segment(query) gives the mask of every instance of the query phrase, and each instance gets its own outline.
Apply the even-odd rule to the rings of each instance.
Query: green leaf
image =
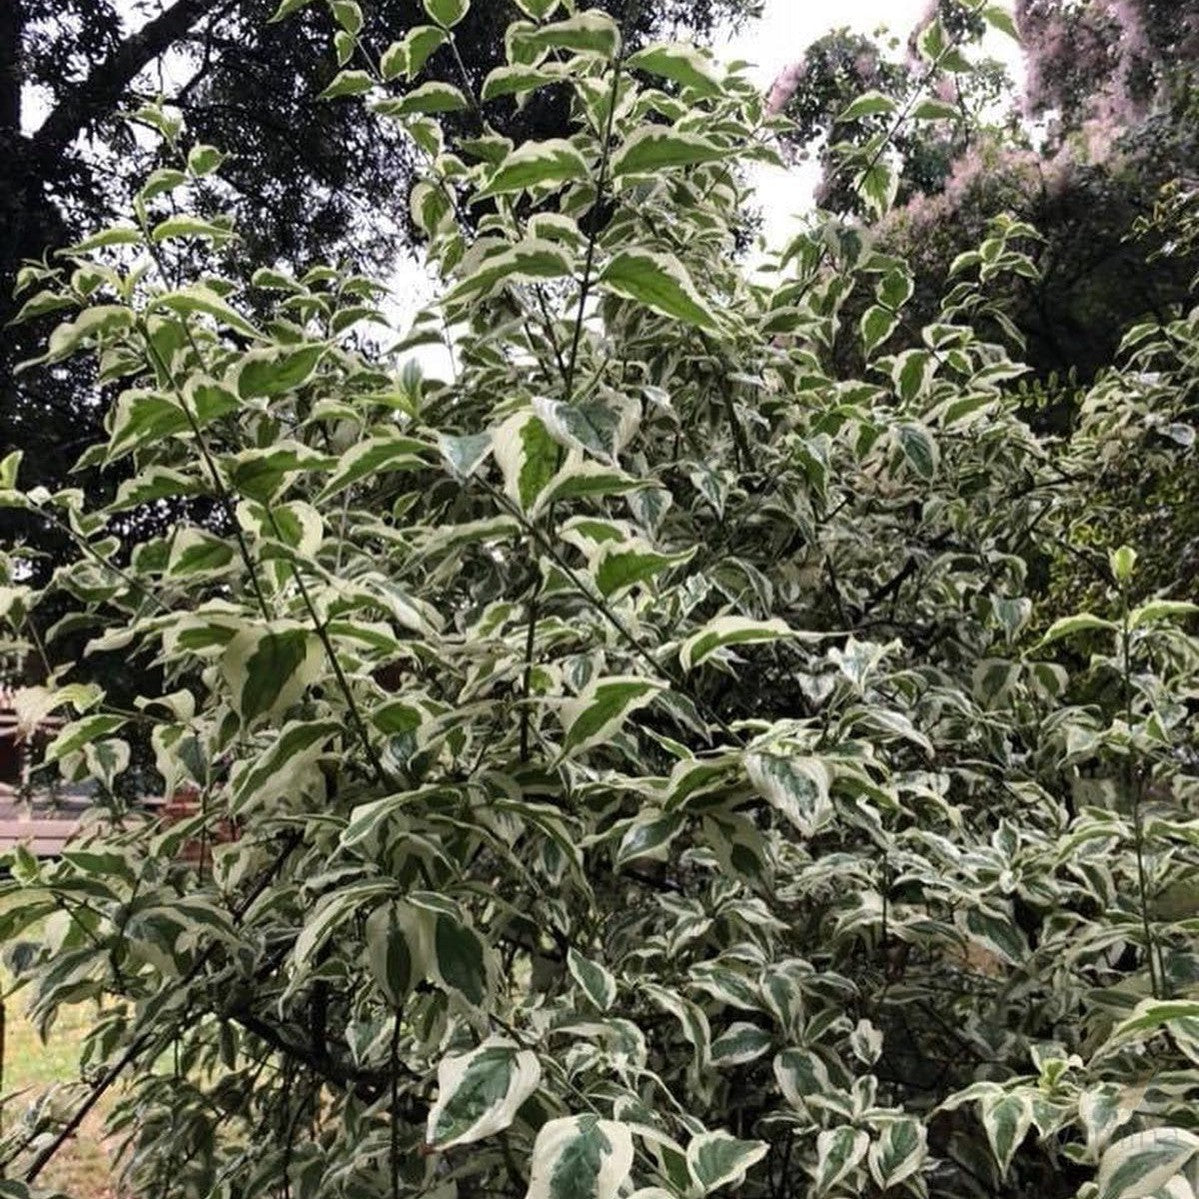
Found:
[[[126,718],[107,714],[98,714],[85,717],[65,725],[51,743],[46,747],[43,760],[47,762],[53,762],[81,749],[91,742],[110,735],[122,727],[126,722]]]
[[[166,573],[168,578],[213,577],[226,573],[235,560],[236,552],[232,543],[196,528],[183,528],[178,530],[172,540]]]
[[[1014,40],[1020,42],[1020,37],[1018,29],[1012,14],[1007,8],[999,4],[989,4],[982,11],[982,15],[988,24],[1006,34]]]
[[[630,676],[612,676],[593,680],[579,696],[565,701],[561,709],[561,718],[566,734],[562,749],[562,757],[575,755],[609,740],[633,712],[651,703],[658,694],[666,689],[666,684],[658,681]]]
[[[233,707],[244,723],[249,724],[262,716],[272,715],[296,703],[308,686],[319,678],[325,665],[319,641],[308,628],[281,622],[251,627],[238,632],[229,643],[221,659],[221,670],[229,690]]]
[[[884,1190],[893,1188],[920,1171],[928,1157],[927,1130],[918,1120],[903,1117],[887,1122],[878,1138],[870,1147],[868,1161],[870,1172],[877,1185]]]
[[[857,98],[838,115],[837,121],[843,123],[860,119],[867,116],[883,114],[889,115],[895,112],[897,105],[895,99],[878,91],[868,91]]]
[[[691,561],[696,552],[695,547],[680,554],[663,554],[654,550],[646,543],[638,541],[616,543],[608,542],[601,545],[590,564],[590,569],[600,593],[608,598],[634,586],[646,583],[662,572]]]
[[[419,947],[414,947],[405,930],[400,904],[391,902],[380,905],[365,919],[364,930],[368,965],[376,986],[388,1004],[398,1013],[413,987],[425,973],[424,964],[419,961]]]
[[[404,116],[440,114],[465,111],[470,105],[463,93],[456,86],[436,81],[430,81],[413,89],[400,98],[384,100],[374,105],[374,110],[386,116]]]
[[[485,78],[480,95],[484,103],[504,96],[521,95],[538,88],[563,81],[563,72],[552,64],[540,67],[524,65],[501,66],[494,69]]]
[[[1054,622],[1038,644],[1038,648],[1042,647],[1062,638],[1075,635],[1082,632],[1101,631],[1119,632],[1119,626],[1113,622],[1100,618],[1089,613],[1081,613],[1071,616],[1062,618]]]
[[[1199,614],[1199,605],[1187,601],[1151,600],[1131,613],[1129,619],[1129,627],[1133,629],[1163,620],[1183,619],[1187,617]]]
[[[1125,545],[1109,554],[1109,563],[1114,581],[1120,584],[1128,582],[1132,577],[1137,559],[1137,553],[1132,547]]]
[[[324,345],[317,343],[294,346],[275,346],[251,351],[244,355],[237,370],[237,386],[239,395],[243,398],[275,396],[296,389],[309,379],[326,350]]]
[[[652,125],[638,128],[611,157],[610,168],[614,178],[631,175],[651,174],[664,169],[713,162],[725,157],[727,150],[706,138],[667,127]]]
[[[280,799],[300,795],[304,786],[315,781],[313,770],[326,753],[329,742],[345,734],[344,724],[333,720],[313,721],[298,720],[287,723],[269,746],[259,754],[237,762],[233,768],[230,780],[230,810],[243,818],[253,809],[268,807]]]
[[[578,954],[574,949],[569,948],[567,958],[567,963],[570,973],[593,1005],[602,1012],[608,1011],[615,1002],[617,995],[617,984],[613,975],[602,966]]]
[[[818,758],[782,755],[775,753],[750,752],[745,756],[745,764],[750,779],[756,790],[787,818],[805,838],[815,836],[831,819],[833,812],[830,796],[831,777],[827,766]]]
[[[470,0],[423,0],[425,11],[434,22],[445,28],[451,28],[458,24],[466,15],[470,6]]]
[[[738,616],[721,616],[713,619],[685,641],[679,651],[679,659],[683,669],[688,671],[697,666],[718,649],[734,645],[771,642],[795,636],[794,631],[780,619],[761,621]]]
[[[477,932],[454,916],[447,914],[437,914],[434,920],[432,965],[438,978],[445,987],[459,992],[470,1003],[477,1006],[482,1004],[491,990],[491,981],[494,970],[490,948]]]
[[[402,75],[410,79],[420,72],[434,52],[449,41],[449,36],[444,30],[434,26],[422,25],[410,29],[402,41],[392,43],[384,53],[380,62],[380,73],[385,81],[391,81]]]
[[[984,1098],[980,1103],[980,1112],[987,1138],[1002,1176],[1006,1176],[1012,1160],[1031,1126],[1033,1113],[1028,1097],[1021,1094],[1009,1094],[1001,1092]]]
[[[187,162],[189,172],[197,178],[209,175],[216,171],[225,160],[225,155],[216,147],[204,144],[197,144],[191,148],[188,155]]]
[[[639,413],[635,405],[594,399],[568,403],[539,396],[534,398],[533,408],[552,437],[562,445],[594,455],[610,465],[615,465],[616,456],[637,429]]]
[[[550,1120],[541,1126],[534,1141],[526,1199],[616,1199],[632,1167],[634,1150],[630,1130],[622,1124],[588,1114]]]
[[[475,196],[479,200],[494,196],[509,194],[538,187],[550,186],[557,187],[568,182],[587,179],[590,173],[587,161],[576,147],[564,139],[557,138],[543,141],[530,141],[516,148],[492,174],[484,186]]]
[[[682,263],[676,257],[644,250],[624,250],[615,255],[598,278],[597,285],[608,292],[640,304],[660,314],[713,333],[721,332],[721,322],[701,297]]]
[[[962,113],[954,104],[934,98],[926,97],[914,106],[911,113],[911,118],[915,120],[955,120],[961,117]]]
[[[686,1152],[687,1165],[701,1195],[706,1195],[721,1187],[729,1185],[736,1187],[742,1183],[748,1170],[765,1156],[769,1147],[764,1141],[741,1140],[723,1131],[713,1131],[694,1136],[688,1144]]]
[[[866,1155],[869,1145],[869,1137],[866,1132],[848,1125],[841,1126],[820,1132],[817,1138],[817,1162],[815,1174],[814,1191],[817,1196],[827,1194],[848,1177],[858,1166]]]
[[[656,43],[632,55],[628,60],[628,68],[644,71],[669,80],[686,89],[693,89],[700,97],[712,97],[720,94],[721,84],[711,59],[692,46],[676,43]]]
[[[444,1057],[438,1067],[438,1096],[427,1117],[426,1142],[431,1149],[442,1151],[456,1145],[470,1144],[502,1131],[512,1123],[519,1108],[536,1090],[541,1078],[541,1069],[536,1055],[502,1038],[491,1037],[469,1053]]]
[[[590,9],[564,20],[543,26],[539,29],[520,33],[519,42],[532,50],[564,50],[579,54],[596,55],[606,59],[614,59],[620,50],[621,40],[619,27],[608,14],[598,9]]]
[[[347,69],[339,72],[328,86],[318,95],[317,100],[327,100],[364,95],[372,90],[375,82],[367,71],[359,69]]]
[[[422,469],[429,465],[430,445],[416,439],[398,434],[381,434],[362,440],[342,456],[337,469],[318,497],[319,501],[325,501],[350,486],[374,479],[385,473]]]
[[[931,481],[936,478],[939,465],[939,451],[936,442],[931,433],[925,426],[911,423],[898,425],[896,435],[906,460],[918,476],[925,481]]]
[[[215,292],[201,285],[194,285],[184,289],[167,293],[151,302],[147,307],[148,312],[161,307],[180,315],[201,313],[212,317],[220,323],[258,341],[262,337],[257,329]]]
[[[267,23],[274,23],[282,20],[310,4],[314,0],[281,0],[281,2]]]
[[[511,416],[493,432],[494,456],[504,478],[506,494],[522,513],[531,516],[539,511],[543,494],[555,475],[561,450],[539,417],[528,409]]]
[[[574,273],[574,258],[569,250],[552,242],[530,238],[484,258],[448,294],[446,301],[450,305],[488,298],[502,288],[546,280],[568,277]]]
[[[150,234],[151,240],[156,243],[173,238],[194,238],[219,242],[227,241],[237,236],[228,225],[187,214],[181,214],[167,218],[155,225]]]
[[[864,313],[861,322],[861,330],[864,346],[864,352],[868,356],[891,336],[899,322],[898,316],[882,305],[874,305]]]
[[[757,1025],[744,1021],[737,1021],[732,1024],[712,1042],[711,1050],[712,1064],[723,1068],[746,1064],[764,1055],[770,1048],[773,1042],[771,1034]]]
[[[1156,1194],[1162,1187],[1176,1177],[1199,1151],[1199,1135],[1176,1127],[1158,1127],[1128,1136],[1112,1144],[1104,1154],[1099,1165],[1096,1199],[1139,1199]]]

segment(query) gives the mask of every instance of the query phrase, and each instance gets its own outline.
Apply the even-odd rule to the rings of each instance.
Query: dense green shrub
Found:
[[[1135,553],[1094,525],[1082,550],[1072,532],[1104,500],[1105,470],[1150,453],[1163,469],[1192,470],[1195,315],[1131,333],[1127,368],[1098,380],[1069,443],[1027,425],[995,294],[1006,277],[1031,273],[1032,228],[998,212],[912,349],[888,353],[914,286],[904,262],[871,249],[870,230],[822,217],[752,277],[732,253],[744,194],[737,165],[774,154],[763,97],[692,47],[657,45],[627,56],[608,17],[529,0],[485,93],[569,84],[578,122],[572,138],[515,146],[488,133],[447,146],[436,114],[472,109],[475,97],[444,84],[411,86],[420,49],[450,36],[467,0],[425,0],[431,22],[374,64],[346,68],[331,93],[371,95],[428,160],[411,204],[447,293],[396,348],[375,353],[360,334],[381,301],[376,283],[334,270],[260,270],[249,280],[181,277],[175,251],[228,230],[185,215],[188,180],[218,165],[205,146],[143,190],[134,224],[102,230],[56,269],[25,272],[32,310],[77,309],[49,342],[51,361],[89,350],[122,391],[89,463],[135,462],[111,507],[86,512],[76,492],[21,491],[19,454],[0,467],[0,498],[61,525],[80,551],[37,593],[11,548],[0,609],[30,653],[79,635],[164,671],[164,689],[115,711],[81,659],[21,696],[22,714],[74,709],[50,756],[111,792],[136,742],[148,738],[168,790],[199,793],[195,819],[166,829],[101,801],[90,839],[51,865],[18,853],[0,899],[0,932],[35,1017],[48,1027],[61,1005],[101,999],[78,1094],[51,1095],[7,1132],[5,1194],[22,1197],[90,1101],[119,1079],[129,1187],[138,1195],[689,1197],[737,1187],[742,1195],[1193,1197],[1198,1160],[1199,980],[1194,702],[1199,654],[1189,603],[1144,591]],[[857,102],[899,124],[941,117],[926,97],[944,71],[969,71],[969,51],[936,22],[921,34],[919,93]],[[842,170],[877,218],[895,194],[886,129],[842,150]],[[198,522],[133,544],[109,533],[123,511],[202,498]],[[1035,600],[1065,555],[1081,557],[1092,609],[1049,622]],[[423,378],[408,353],[443,339],[454,361],[449,379]],[[278,296],[270,318],[250,321],[238,300],[248,284]],[[874,297],[859,323],[840,320],[852,294]],[[856,378],[837,373],[852,340],[865,367]],[[355,5],[332,4],[352,52]],[[39,610],[66,597],[70,614],[46,628]]]

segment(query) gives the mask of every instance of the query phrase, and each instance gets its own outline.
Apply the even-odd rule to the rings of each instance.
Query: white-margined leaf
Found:
[[[569,971],[593,1005],[601,1011],[606,1012],[611,1008],[617,997],[617,986],[616,979],[605,967],[577,953],[571,947],[568,951],[567,962]]]
[[[641,127],[628,137],[612,157],[610,168],[614,178],[654,173],[665,169],[690,166],[716,161],[724,157],[727,152],[720,145],[702,136],[668,127],[654,125]]]
[[[713,333],[721,332],[721,322],[702,297],[681,261],[673,256],[640,249],[627,249],[619,252],[611,259],[598,278],[597,285],[604,290],[644,306],[657,313]]]
[[[817,758],[768,752],[751,752],[744,757],[747,773],[756,790],[790,821],[805,838],[815,836],[831,819],[833,812],[830,796],[831,775],[826,764]]]
[[[590,1114],[552,1119],[541,1127],[534,1141],[526,1199],[616,1199],[632,1167],[634,1150],[630,1129],[622,1124]]]
[[[1182,1171],[1199,1152],[1199,1136],[1188,1130],[1175,1127],[1157,1127],[1127,1136],[1111,1145],[1101,1158],[1097,1179],[1097,1199],[1143,1199],[1156,1193]]]
[[[485,185],[477,194],[478,199],[509,194],[538,187],[560,186],[568,182],[588,179],[590,171],[587,161],[576,147],[564,139],[559,138],[536,142],[528,142],[514,150],[492,174]]]
[[[499,1037],[491,1037],[471,1052],[444,1057],[438,1068],[438,1097],[427,1115],[426,1144],[437,1151],[476,1142],[503,1130],[511,1125],[519,1108],[538,1087],[542,1070],[535,1054]]]
[[[870,1146],[868,1160],[870,1172],[878,1186],[884,1190],[893,1188],[919,1172],[928,1156],[927,1131],[921,1122],[913,1118],[901,1117],[885,1123],[878,1137]]]
[[[795,636],[793,631],[784,621],[777,619],[763,621],[737,616],[722,616],[710,620],[704,627],[684,641],[679,653],[680,662],[684,669],[689,671],[700,664],[715,651],[727,646],[772,642]]]
[[[739,1187],[748,1171],[766,1155],[769,1147],[764,1141],[739,1139],[724,1131],[711,1131],[692,1137],[687,1146],[686,1153],[687,1164],[699,1195],[707,1195],[724,1186]]]
[[[551,437],[542,420],[532,410],[524,410],[511,416],[493,432],[494,456],[504,478],[505,492],[514,505],[524,514],[531,516],[539,511],[543,494],[555,476],[562,451],[556,441]]]
[[[246,724],[281,711],[298,701],[308,686],[316,681],[325,665],[319,640],[309,628],[289,622],[275,622],[267,625],[254,625],[237,632],[226,647],[221,659],[221,671],[229,689],[232,706]]]
[[[634,676],[613,676],[594,679],[578,696],[563,702],[560,717],[566,734],[561,750],[564,757],[575,755],[609,740],[633,712],[647,705],[666,688],[666,683]]]

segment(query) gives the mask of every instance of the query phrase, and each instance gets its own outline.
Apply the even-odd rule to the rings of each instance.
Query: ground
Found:
[[[23,999],[19,993],[5,1001],[6,1018],[2,1093],[9,1097],[1,1109],[5,1126],[18,1119],[29,1101],[47,1087],[72,1081],[78,1077],[79,1046],[90,1017],[87,1008],[65,1009],[45,1044],[24,1015]],[[85,1121],[78,1135],[45,1170],[38,1182],[66,1193],[73,1199],[115,1199],[110,1158],[103,1139],[104,1104],[100,1104]]]

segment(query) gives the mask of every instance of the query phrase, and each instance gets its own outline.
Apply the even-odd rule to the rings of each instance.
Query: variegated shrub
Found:
[[[1099,380],[1070,442],[1044,440],[1021,418],[1011,325],[987,296],[992,280],[1035,272],[1036,232],[998,213],[986,242],[961,260],[935,323],[911,327],[909,270],[872,249],[869,229],[820,216],[757,272],[743,268],[744,164],[770,159],[777,121],[746,76],[685,45],[626,52],[612,19],[559,0],[518,0],[507,66],[460,88],[420,82],[428,55],[449,52],[467,0],[424,0],[429,19],[383,52],[360,44],[357,4],[331,0],[342,73],[330,88],[399,123],[427,164],[411,208],[444,295],[395,346],[380,350],[381,287],[334,269],[263,268],[247,280],[194,272],[197,246],[237,235],[186,207],[194,178],[219,171],[220,153],[198,146],[146,182],[131,217],[24,276],[29,311],[71,310],[46,349],[52,363],[92,352],[113,398],[108,441],[85,456],[122,473],[111,503],[22,489],[19,452],[0,466],[0,500],[60,526],[79,552],[35,589],[18,547],[7,547],[0,605],[16,644],[47,661],[47,682],[19,697],[23,716],[69,715],[47,758],[67,778],[95,780],[95,821],[60,861],[13,855],[0,917],[12,977],[43,1028],[64,1004],[97,1003],[79,1085],[49,1093],[5,1129],[3,1196],[25,1196],[93,1103],[109,1091],[134,1195],[583,1199],[899,1195],[1194,1199],[1199,1156],[1199,1015],[1194,604],[1141,589],[1132,548],[1104,544],[1086,518],[1107,469],[1140,453],[1182,471],[1195,439],[1155,433],[1192,426],[1199,315],[1135,330],[1127,369]],[[901,123],[946,118],[932,97],[944,73],[970,70],[970,52],[935,20],[918,39],[925,66],[918,94],[858,100]],[[490,131],[487,112],[548,87],[572,107],[571,137],[515,146]],[[195,816],[166,828],[115,797],[133,747],[150,746],[167,793],[194,792]],[[846,176],[875,215],[896,190],[889,138],[838,147]],[[1037,601],[1065,570],[1101,597],[1094,610],[1054,621]],[[104,693],[102,662],[115,653],[144,670],[145,694],[123,706]],[[450,362],[444,378],[422,377],[416,351],[437,342]],[[140,113],[175,148],[183,137],[167,113]],[[849,296],[871,297],[861,321],[842,318]],[[447,141],[445,112],[474,135]]]

